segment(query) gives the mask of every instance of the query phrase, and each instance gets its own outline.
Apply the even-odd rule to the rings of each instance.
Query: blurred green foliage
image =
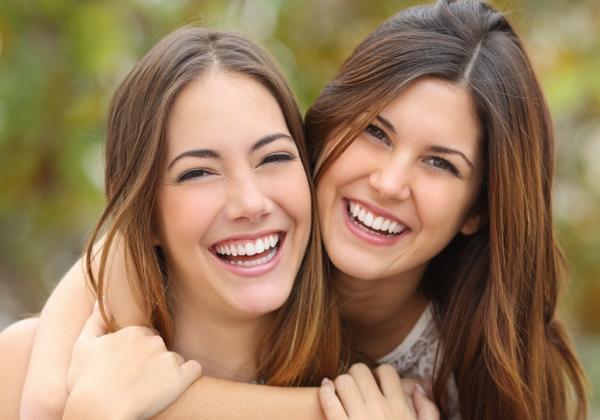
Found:
[[[3,0],[0,4],[0,328],[25,314],[37,311],[56,282],[77,257],[102,208],[102,148],[105,115],[112,92],[136,60],[163,35],[184,23],[200,23],[221,28],[240,30],[268,48],[280,62],[289,77],[304,110],[356,44],[390,14],[417,1],[331,0],[286,1],[282,0],[130,0]],[[571,265],[573,281],[563,309],[578,340],[578,348],[596,388],[600,385],[600,274],[600,110],[600,4],[595,0],[570,2],[563,0],[492,1],[494,5],[508,11],[523,37],[543,83],[555,119],[558,142],[558,175],[556,183],[556,219],[562,244]]]

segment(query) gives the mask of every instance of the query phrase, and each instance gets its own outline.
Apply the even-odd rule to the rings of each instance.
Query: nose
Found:
[[[391,159],[388,161],[380,163],[369,176],[369,184],[374,189],[382,199],[388,199],[392,198],[402,200],[406,200],[411,196],[410,177],[410,172],[409,165],[405,164],[399,159]]]
[[[273,212],[273,203],[267,195],[254,175],[248,172],[242,179],[234,181],[229,189],[226,210],[227,217],[231,220],[241,220],[245,219],[254,222],[258,221],[263,217]]]

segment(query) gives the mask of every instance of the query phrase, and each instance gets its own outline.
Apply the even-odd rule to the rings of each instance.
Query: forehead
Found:
[[[191,148],[201,147],[218,149],[239,148],[275,131],[289,133],[282,111],[272,94],[261,84],[250,77],[239,73],[212,70],[184,88],[175,101],[167,121],[167,149],[170,156]]]
[[[433,144],[451,145],[464,148],[475,149],[479,146],[481,128],[476,112],[472,96],[467,89],[447,81],[435,78],[423,78],[412,83],[389,103],[382,111],[380,115],[392,123],[398,135],[402,138],[412,139]]]

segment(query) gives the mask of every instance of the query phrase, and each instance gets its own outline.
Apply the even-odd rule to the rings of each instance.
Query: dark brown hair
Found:
[[[412,82],[423,77],[435,77],[468,89],[474,101],[483,133],[483,154],[486,165],[484,185],[476,208],[483,221],[477,233],[471,236],[458,235],[429,265],[421,285],[433,302],[444,352],[438,352],[437,371],[433,388],[435,398],[440,407],[447,407],[447,384],[453,377],[458,388],[460,412],[463,419],[548,419],[585,418],[587,407],[584,375],[563,327],[556,314],[557,297],[565,279],[562,254],[558,248],[553,228],[551,198],[554,166],[554,138],[551,120],[543,94],[521,42],[506,17],[481,1],[455,0],[403,10],[380,26],[358,46],[307,112],[306,123],[310,151],[317,181],[353,140],[387,104]]]
[[[137,302],[152,326],[159,331],[169,346],[173,336],[173,324],[168,298],[169,288],[163,264],[168,264],[154,244],[153,237],[155,222],[153,215],[157,187],[161,174],[166,147],[165,129],[168,116],[178,94],[190,83],[212,69],[246,75],[266,87],[279,104],[290,132],[295,141],[307,174],[309,170],[301,116],[294,98],[283,75],[274,62],[262,49],[240,35],[186,26],[165,37],[141,59],[118,88],[111,103],[107,128],[105,184],[107,205],[86,249],[88,274],[100,300],[101,310],[106,318],[103,299],[106,286],[106,267],[111,247],[119,234],[122,238],[129,265],[134,269],[129,278]],[[265,379],[268,384],[281,385],[315,384],[323,377],[335,375],[338,370],[341,343],[337,315],[331,304],[331,286],[325,282],[323,257],[316,211],[313,205],[309,244],[289,298],[277,312],[271,327],[257,350],[258,377]],[[106,224],[107,234],[101,256],[98,277],[94,280],[91,264],[94,257],[92,245]],[[308,179],[314,200],[313,182]]]

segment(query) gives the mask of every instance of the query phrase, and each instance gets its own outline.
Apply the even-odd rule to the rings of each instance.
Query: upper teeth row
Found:
[[[390,233],[391,234],[395,234],[400,233],[405,226],[403,225],[381,216],[375,216],[369,211],[361,207],[358,203],[350,201],[349,204],[349,209],[352,216],[357,219],[366,226],[372,229]]]
[[[226,255],[241,256],[245,255],[250,256],[261,253],[270,248],[274,248],[277,244],[279,240],[279,234],[273,234],[257,239],[253,242],[235,243],[230,243],[223,245],[215,246],[217,254]]]

